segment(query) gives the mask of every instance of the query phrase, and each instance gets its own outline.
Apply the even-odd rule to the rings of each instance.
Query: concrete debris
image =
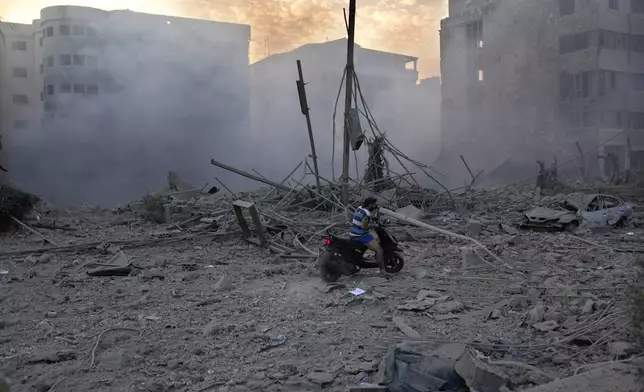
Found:
[[[564,195],[544,197],[530,185],[455,191],[450,195],[408,187],[379,187],[382,206],[405,206],[387,225],[399,240],[406,265],[399,274],[376,278],[377,270],[361,269],[325,287],[313,265],[328,233],[347,235],[347,217],[335,186],[305,187],[289,176],[285,182],[250,192],[206,192],[168,177],[174,185],[117,209],[83,207],[64,209],[40,203],[23,220],[59,245],[43,244],[41,237],[26,229],[0,238],[0,269],[11,273],[0,277],[0,283],[12,293],[1,301],[6,311],[0,326],[5,362],[16,356],[15,377],[28,390],[47,390],[77,360],[94,357],[95,368],[106,374],[138,374],[134,379],[123,377],[122,390],[298,390],[339,390],[353,384],[368,390],[376,381],[375,364],[386,355],[386,343],[393,339],[421,347],[437,347],[422,338],[454,342],[429,353],[462,376],[473,391],[521,390],[548,381],[538,370],[555,375],[581,373],[574,377],[593,375],[596,363],[629,359],[637,354],[625,328],[620,328],[629,312],[622,297],[634,275],[633,256],[643,252],[644,214],[631,216],[626,229],[612,229],[599,235],[584,229],[571,234],[542,231],[516,232],[526,210],[564,201]],[[78,377],[57,387],[71,392],[114,387],[105,378]],[[253,201],[258,217],[245,210],[238,217],[231,207],[236,200]],[[352,208],[372,192],[356,185],[350,189]],[[146,373],[141,357],[165,372]],[[123,277],[90,278],[86,272],[115,276],[122,272]],[[368,293],[355,297],[347,292],[359,286]],[[248,222],[249,233],[241,234],[239,220]],[[62,347],[80,348],[83,352],[63,352]],[[635,191],[629,201],[644,201]],[[537,370],[515,364],[539,364]],[[209,364],[203,359],[215,356],[218,360]],[[119,332],[118,327],[136,331]]]
[[[471,390],[475,390],[481,392],[499,392],[500,388],[508,384],[509,378],[503,371],[485,362],[479,358],[480,354],[477,350],[469,349],[463,353],[456,363],[455,368],[456,372],[464,379],[467,385]]]
[[[634,352],[633,346],[629,343],[625,342],[612,342],[607,344],[607,349],[609,354],[616,359],[622,359],[626,357]]]
[[[481,222],[475,220],[472,220],[468,221],[466,230],[468,234],[469,235],[475,237],[479,236],[481,232],[482,228],[482,226]]]
[[[546,321],[539,323],[533,325],[533,328],[540,332],[549,332],[555,330],[559,328],[559,324],[555,321],[553,320],[549,320],[551,321]]]
[[[637,392],[642,389],[637,377],[637,369],[633,366],[622,364],[608,364],[608,365],[589,370],[586,372],[569,377],[561,379],[529,389],[526,389],[522,392],[559,392],[563,391],[570,392],[607,392],[611,391],[628,392]]]

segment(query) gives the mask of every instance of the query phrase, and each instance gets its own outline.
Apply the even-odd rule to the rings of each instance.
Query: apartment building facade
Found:
[[[34,81],[37,76],[35,65],[35,54],[36,48],[32,25],[0,23],[0,27],[4,36],[4,44],[0,45],[0,134],[2,138],[3,148],[0,152],[0,165],[11,171],[10,147],[20,135],[30,134],[39,123],[41,107],[39,92]],[[0,172],[0,177],[9,178],[6,173]]]
[[[298,76],[296,63],[299,59],[302,64],[307,96],[319,160],[321,173],[330,178],[332,171],[331,161],[334,143],[336,148],[335,173],[339,173],[341,162],[341,148],[343,141],[344,93],[339,93],[340,88],[344,89],[342,78],[346,57],[347,39],[341,39],[322,43],[308,44],[289,52],[270,56],[251,65],[251,113],[256,165],[271,161],[271,156],[277,148],[290,151],[288,160],[277,162],[282,166],[265,169],[274,171],[273,176],[284,175],[310,152],[306,123],[301,111],[296,85]],[[411,134],[408,130],[419,123],[413,116],[428,113],[422,109],[414,110],[416,92],[421,91],[417,86],[418,74],[416,57],[368,49],[355,44],[355,66],[362,92],[382,131],[386,131],[394,143],[406,133],[408,142],[412,140]],[[367,122],[363,119],[363,129],[369,129]],[[335,136],[333,132],[333,120],[335,110]]]
[[[251,27],[244,25],[148,14],[129,11],[108,11],[78,6],[56,6],[42,9],[40,20],[35,20],[32,27],[33,65],[28,79],[38,92],[39,114],[37,139],[16,138],[16,151],[22,152],[21,174],[46,189],[54,186],[47,179],[65,177],[65,181],[83,187],[76,194],[86,200],[99,203],[111,203],[114,199],[125,200],[157,186],[167,170],[176,171],[192,182],[206,177],[210,156],[230,152],[229,139],[245,133],[248,127],[249,93],[248,49]],[[36,151],[43,157],[37,166],[28,160]],[[81,202],[69,194],[64,201]],[[66,159],[60,159],[60,151],[67,151]],[[115,189],[122,190],[122,195],[114,197]],[[52,167],[59,174],[51,176]]]
[[[644,12],[641,0],[546,0],[542,1],[472,0],[450,0],[449,16],[441,24],[442,114],[441,120],[442,152],[443,157],[464,154],[482,168],[487,168],[507,158],[532,162],[536,159],[551,160],[553,156],[572,158],[578,155],[577,142],[583,150],[602,144],[598,151],[590,153],[589,171],[606,176],[612,169],[608,154],[619,156],[619,168],[639,168],[639,151],[644,150],[641,114],[644,109],[641,80],[644,75],[644,57],[642,46],[644,35]],[[623,132],[629,126],[632,130]]]

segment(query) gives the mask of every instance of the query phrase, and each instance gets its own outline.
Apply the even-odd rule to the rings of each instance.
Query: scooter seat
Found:
[[[354,240],[349,236],[337,236],[333,235],[331,236],[330,236],[332,241],[342,245],[352,247],[358,249],[366,249],[366,246],[362,243],[358,241]]]

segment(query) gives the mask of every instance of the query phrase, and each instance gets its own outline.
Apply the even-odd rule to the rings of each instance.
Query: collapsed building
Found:
[[[644,0],[618,0],[596,1],[564,0],[530,1],[480,0],[474,1],[450,0],[448,17],[441,22],[442,124],[441,165],[464,154],[473,166],[484,170],[508,158],[532,164],[538,159],[552,159],[552,155],[572,159],[601,144],[598,152],[589,153],[584,163],[586,171],[606,178],[615,170],[644,170],[644,17]]]
[[[140,195],[155,182],[152,176],[161,168],[177,170],[189,179],[202,181],[212,154],[224,155],[248,129],[248,75],[250,26],[126,11],[110,11],[74,6],[55,6],[42,9],[41,18],[29,25],[7,28],[7,46],[2,56],[4,67],[2,82],[4,87],[2,112],[11,114],[4,118],[2,132],[11,142],[11,179],[29,189],[59,203],[115,203]]]

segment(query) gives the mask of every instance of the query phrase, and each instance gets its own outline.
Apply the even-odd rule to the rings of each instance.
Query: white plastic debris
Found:
[[[355,288],[355,289],[350,291],[350,293],[356,296],[359,296],[367,292],[364,290],[359,288]]]

